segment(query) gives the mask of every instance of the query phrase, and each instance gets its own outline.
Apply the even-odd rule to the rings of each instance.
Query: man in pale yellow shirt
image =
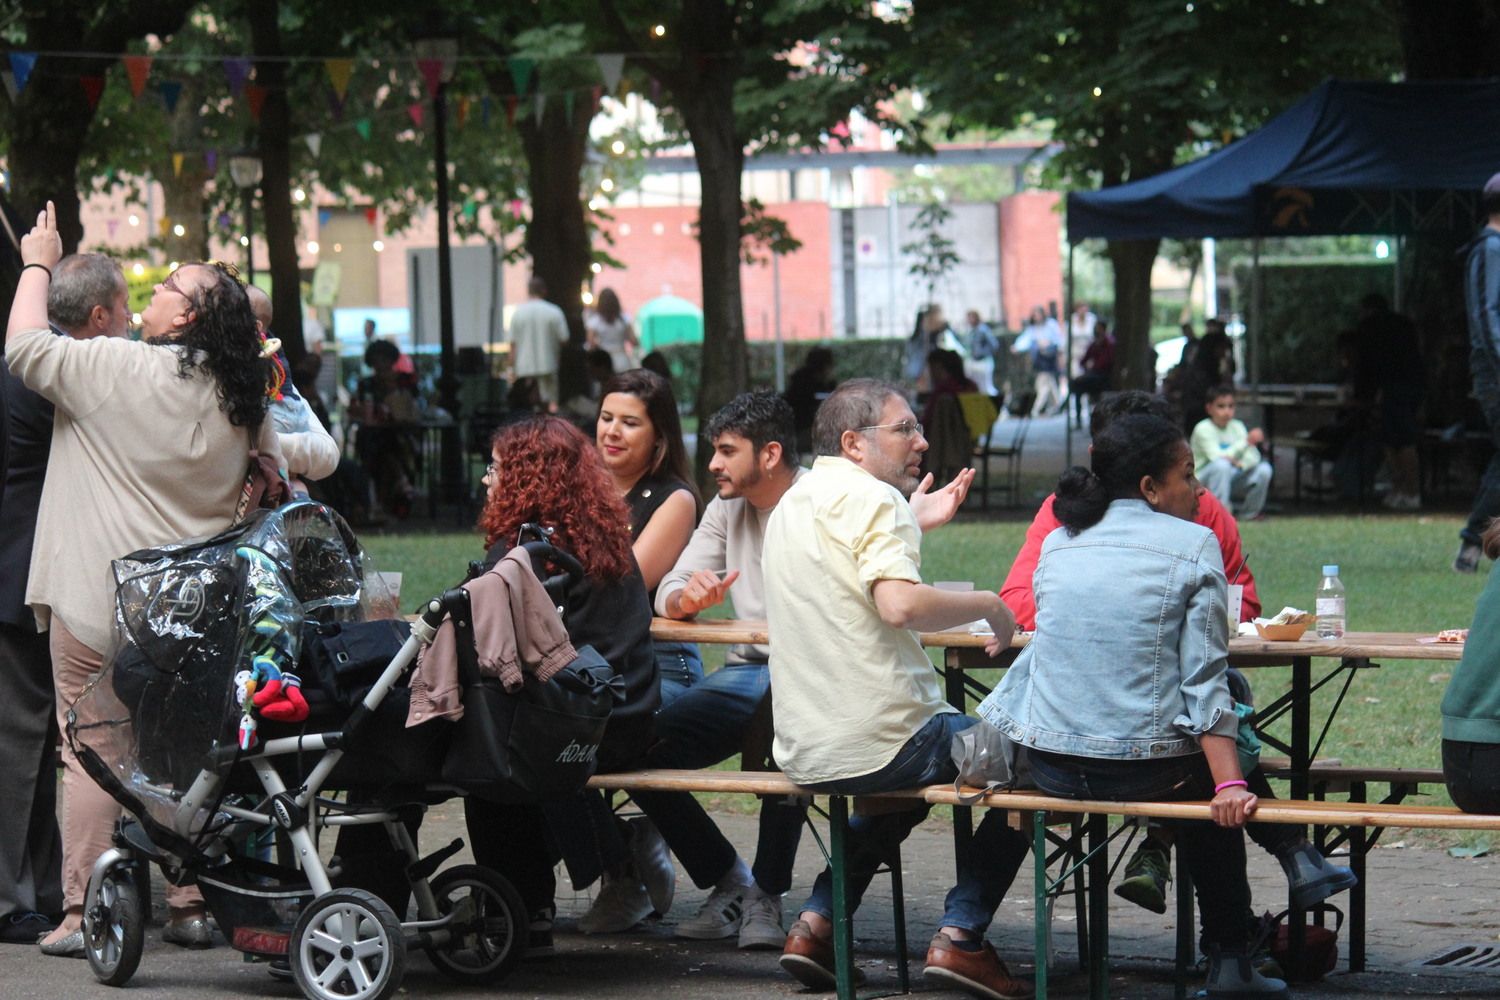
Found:
[[[955,780],[950,751],[952,735],[977,723],[947,704],[917,631],[947,629],[985,618],[995,634],[985,648],[993,655],[1009,645],[1015,621],[996,593],[941,591],[921,582],[920,535],[951,520],[966,494],[974,472],[968,468],[944,489],[928,493],[932,477],[917,481],[926,441],[909,405],[896,386],[860,378],[841,385],[819,408],[812,431],[816,462],[782,497],[768,523],[762,557],[769,628],[776,639],[769,653],[777,761],[791,780],[825,791],[862,794]],[[928,951],[925,975],[992,999],[1030,996],[1029,986],[1011,976],[983,935],[1027,852],[1028,841],[994,810],[985,815],[958,861],[958,882],[948,895],[942,924]],[[808,987],[833,986],[831,872],[824,870],[787,939],[780,964]],[[899,843],[926,814],[921,810],[850,820],[848,884],[852,910],[893,843]]]

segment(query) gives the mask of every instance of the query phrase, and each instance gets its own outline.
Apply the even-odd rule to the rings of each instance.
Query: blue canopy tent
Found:
[[[1327,81],[1257,131],[1209,155],[1164,173],[1099,191],[1071,192],[1066,199],[1069,252],[1068,309],[1072,307],[1072,248],[1083,239],[1244,238],[1259,238],[1347,234],[1469,233],[1480,224],[1479,193],[1487,179],[1500,168],[1500,79],[1396,83]],[[1256,378],[1258,330],[1251,326],[1250,377]],[[1252,317],[1260,316],[1258,266]]]
[[[1327,81],[1259,130],[1208,156],[1155,176],[1099,191],[1068,194],[1068,239],[1232,238],[1344,234],[1405,234],[1436,231],[1467,232],[1479,223],[1478,194],[1488,177],[1500,169],[1500,80],[1394,83]]]

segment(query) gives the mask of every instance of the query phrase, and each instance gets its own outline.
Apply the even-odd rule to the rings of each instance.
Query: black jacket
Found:
[[[52,403],[28,388],[0,360],[0,393],[4,398],[6,448],[0,492],[0,594],[0,623],[34,630],[35,622],[25,602],[25,592],[33,545],[38,510],[50,451],[54,410]]]

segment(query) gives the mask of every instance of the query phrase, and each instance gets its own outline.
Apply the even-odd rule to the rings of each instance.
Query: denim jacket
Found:
[[[1208,528],[1154,511],[1142,500],[1114,500],[1101,522],[1071,538],[1060,527],[1045,539],[1033,581],[1038,609],[1036,634],[994,691],[979,707],[978,714],[1021,744],[1052,752],[1098,758],[1147,758],[1181,756],[1197,752],[1197,738],[1206,733],[1234,738],[1238,722],[1226,681],[1227,653],[1226,583],[1218,542]]]

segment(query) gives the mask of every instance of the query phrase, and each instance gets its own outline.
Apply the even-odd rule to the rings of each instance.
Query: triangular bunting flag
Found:
[[[246,89],[246,96],[250,113],[253,121],[259,122],[268,91],[265,87],[255,84],[247,84]]]
[[[205,150],[204,157],[204,161],[208,174],[216,174],[218,162],[218,152],[214,149]]]
[[[180,152],[174,152],[171,157],[174,176],[180,178],[185,158],[185,154]]]
[[[433,97],[441,85],[444,72],[444,59],[417,59],[417,66],[422,77],[429,97]]]
[[[507,125],[514,126],[518,104],[518,98],[514,95],[508,95],[505,99],[506,117]]]
[[[119,227],[119,220],[116,218],[110,218],[106,223],[108,235],[109,239],[113,239]]]
[[[17,93],[24,91],[37,59],[37,53],[33,52],[11,51],[9,55],[10,66],[15,82]]]
[[[174,113],[183,89],[183,84],[176,81],[164,81],[158,85],[166,110],[169,115]]]
[[[331,211],[326,209],[320,209],[318,212],[318,219],[319,227],[323,228],[328,226],[331,220]]]
[[[163,238],[171,231],[172,221],[171,217],[163,215],[160,219],[158,225],[160,234]]]
[[[851,134],[847,121],[841,120],[834,125],[830,130],[830,134],[835,137],[845,140],[849,139]]]
[[[243,57],[232,57],[223,60],[223,69],[232,94],[236,98],[242,95],[250,74],[252,66],[251,59]]]
[[[330,91],[327,95],[331,114],[335,122],[341,122],[344,110],[344,101],[337,94]]]
[[[534,120],[538,125],[542,122],[545,112],[547,97],[545,93],[538,91],[534,96]]]
[[[662,90],[660,81],[653,77],[650,84],[651,103],[659,107],[661,103],[660,99]]]
[[[360,118],[355,123],[355,128],[357,132],[364,141],[368,142],[371,137],[371,121],[367,118]]]
[[[569,90],[564,93],[564,116],[566,121],[572,123],[575,101],[575,95],[573,91]]]
[[[525,95],[535,67],[535,60],[524,58],[511,58],[510,63],[510,71],[517,95]]]
[[[492,102],[490,96],[485,96],[481,101],[481,122],[484,127],[488,127],[490,123],[492,107]]]
[[[311,133],[305,136],[305,141],[313,158],[317,159],[320,155],[322,137],[320,133]]]
[[[143,91],[148,78],[152,61],[152,57],[146,56],[133,55],[122,58],[133,95],[137,100]]]
[[[456,110],[456,120],[459,127],[463,127],[465,124],[469,115],[471,104],[471,99],[466,96],[459,99]]]
[[[85,94],[91,111],[96,109],[105,85],[105,77],[91,75],[79,77],[80,84]]]
[[[13,74],[8,68],[0,72],[0,80],[3,84],[8,96],[13,103],[18,99],[18,92]]]
[[[617,89],[622,73],[625,55],[616,53],[596,55],[596,60],[604,85],[605,91],[611,94]]]
[[[477,202],[472,198],[467,198],[463,204],[462,209],[462,213],[465,218],[471,221],[475,219],[477,215],[478,207]]]
[[[599,112],[603,88],[595,84],[591,89],[590,93],[591,97],[591,117],[595,115]]]
[[[519,219],[521,217],[524,203],[521,199],[512,199],[509,203],[509,207],[513,218]]]
[[[407,113],[417,128],[422,128],[424,120],[424,108],[422,102],[414,102],[407,106]]]
[[[232,225],[232,218],[228,212],[221,212],[218,217],[217,221],[221,230],[227,231],[231,229]]]
[[[344,100],[352,73],[353,65],[353,60],[344,58],[331,58],[324,61],[325,67],[334,91],[340,102]]]
[[[377,217],[377,209],[374,207],[367,207],[364,212],[367,223],[372,226],[376,225]]]

